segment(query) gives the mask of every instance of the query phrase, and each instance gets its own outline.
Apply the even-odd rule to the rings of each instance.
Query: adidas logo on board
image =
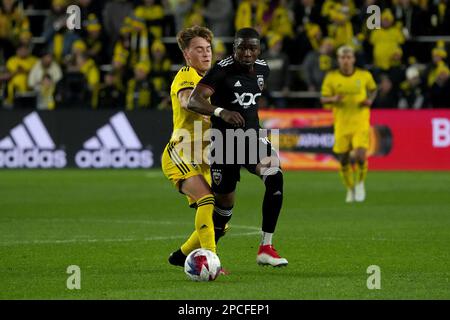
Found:
[[[37,112],[33,112],[24,117],[22,122],[10,130],[9,135],[0,140],[0,168],[64,168],[67,164],[66,154],[65,151],[57,149],[54,142],[42,121]]]
[[[109,122],[97,130],[95,135],[84,142],[83,146],[83,150],[78,151],[75,157],[75,162],[79,168],[149,168],[153,166],[153,155],[150,150],[144,149],[134,130],[123,112],[119,112],[110,118]]]

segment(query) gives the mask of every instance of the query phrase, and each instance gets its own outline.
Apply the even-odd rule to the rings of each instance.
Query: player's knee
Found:
[[[217,206],[221,207],[222,208],[232,208],[234,205],[234,192],[224,194],[218,193],[215,194],[216,202]]]
[[[205,180],[202,175],[198,175],[189,178],[180,182],[179,189],[183,194],[187,195],[193,199],[197,201],[205,197],[214,197],[210,188],[208,184]]]
[[[356,163],[360,166],[364,165],[364,164],[366,160],[363,156],[362,158],[356,158]]]
[[[213,194],[209,193],[199,198],[196,202],[197,209],[198,208],[202,206],[210,205],[215,206],[215,199]]]
[[[266,170],[264,175],[261,175],[267,190],[272,191],[275,193],[278,191],[282,192],[283,190],[283,176],[281,168],[271,168],[267,170]]]
[[[358,152],[357,154],[356,152],[355,159],[356,163],[360,164],[360,165],[364,164],[365,160],[366,162],[366,157],[365,152]]]
[[[342,167],[349,165],[350,163],[350,155],[348,154],[340,154],[339,156],[338,154],[338,159]]]

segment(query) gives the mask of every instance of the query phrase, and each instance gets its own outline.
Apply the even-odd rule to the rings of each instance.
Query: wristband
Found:
[[[219,117],[220,117],[220,113],[225,109],[219,107],[215,109],[214,112],[214,116]]]

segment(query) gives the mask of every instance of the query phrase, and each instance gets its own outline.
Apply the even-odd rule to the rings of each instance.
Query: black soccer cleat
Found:
[[[181,249],[178,249],[178,250],[170,254],[169,258],[168,259],[169,263],[175,266],[179,266],[184,267],[185,261],[187,257],[187,256],[182,253]]]
[[[223,228],[217,227],[215,227],[215,239],[216,245],[221,237],[222,238],[228,231],[229,231],[230,227],[227,223]]]

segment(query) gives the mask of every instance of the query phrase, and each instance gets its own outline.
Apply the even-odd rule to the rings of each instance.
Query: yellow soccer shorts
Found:
[[[173,183],[176,188],[180,191],[181,182],[188,179],[193,176],[202,175],[210,187],[211,185],[211,180],[210,169],[209,165],[205,163],[197,164],[193,165],[190,161],[183,159],[183,155],[177,151],[173,142],[169,142],[164,151],[162,155],[161,162],[163,172],[166,177]],[[188,202],[191,207],[195,202],[194,200],[187,196]]]
[[[351,131],[347,131],[343,132],[339,131],[335,131],[334,137],[335,139],[333,148],[333,152],[338,154],[347,153],[354,149],[359,148],[363,148],[367,150],[369,147],[369,128],[361,128]]]

